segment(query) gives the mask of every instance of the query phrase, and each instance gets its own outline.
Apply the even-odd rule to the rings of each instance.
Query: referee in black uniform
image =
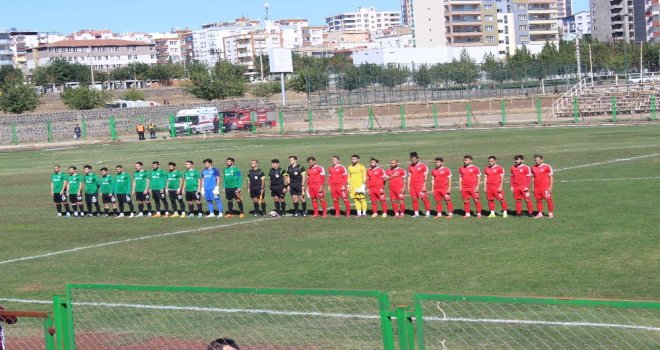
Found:
[[[294,209],[294,216],[306,216],[307,212],[304,183],[305,172],[305,168],[298,163],[297,156],[289,156],[290,165],[287,170],[289,185],[289,192],[292,196]],[[300,203],[302,206],[302,212],[300,209]]]
[[[248,173],[248,183],[250,196],[253,202],[254,208],[253,215],[256,216],[261,215],[265,215],[266,209],[266,204],[264,200],[265,182],[265,174],[259,167],[257,160],[251,160],[251,167]]]
[[[269,175],[271,196],[273,197],[275,207],[275,211],[281,216],[285,216],[285,197],[286,189],[288,184],[287,173],[284,169],[280,167],[280,163],[278,159],[271,159],[271,168],[269,171]]]

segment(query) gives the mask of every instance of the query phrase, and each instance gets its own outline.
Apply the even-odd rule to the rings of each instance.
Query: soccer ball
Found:
[[[274,218],[279,217],[279,214],[275,211],[271,211],[268,213],[268,217],[270,218]]]

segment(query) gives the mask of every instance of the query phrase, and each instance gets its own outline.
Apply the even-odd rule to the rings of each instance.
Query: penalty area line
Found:
[[[132,242],[147,240],[149,239],[166,237],[180,235],[197,233],[209,230],[236,226],[263,221],[268,219],[262,218],[263,219],[258,219],[228,224],[224,224],[204,227],[193,229],[170,232],[130,238],[91,245],[84,246],[36,255],[0,261],[0,265],[10,264],[11,263],[32,260],[43,258],[85,250]]]
[[[603,165],[619,162],[623,162],[628,161],[641,159],[659,156],[660,154],[656,153],[657,154],[651,154],[633,157],[621,158],[600,162],[591,163],[578,165],[576,166],[568,167],[554,170],[555,172],[569,170],[582,168],[594,166]]]
[[[655,177],[647,177],[625,178],[612,178],[592,179],[570,180],[559,180],[560,183],[567,183],[588,182],[599,182],[620,181],[630,181],[649,180],[653,180],[660,179],[660,175]]]

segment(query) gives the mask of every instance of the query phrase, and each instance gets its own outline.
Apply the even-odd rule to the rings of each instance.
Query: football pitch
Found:
[[[509,129],[353,135],[229,139],[200,137],[148,142],[127,142],[0,154],[0,298],[46,300],[63,292],[66,283],[90,283],[238,287],[303,288],[378,290],[390,292],[395,303],[409,302],[413,293],[436,293],[660,300],[658,207],[660,203],[660,125],[635,126]],[[293,153],[301,159],[314,155],[327,168],[331,155],[339,155],[346,163],[352,154],[359,154],[366,164],[371,156],[378,158],[384,167],[391,158],[407,164],[409,151],[417,151],[430,167],[435,156],[442,156],[454,173],[454,185],[463,155],[471,154],[482,169],[489,155],[495,155],[507,171],[515,154],[523,153],[531,166],[533,153],[540,153],[555,170],[555,219],[519,217],[487,219],[460,219],[331,218],[291,217],[272,219],[258,217],[209,219],[135,218],[57,218],[49,193],[49,177],[53,164],[100,167],[121,164],[130,171],[136,161],[176,162],[181,170],[186,159],[194,160],[200,169],[203,158],[212,158],[220,169],[226,157],[236,157],[238,166],[246,173],[251,159],[258,159],[265,170],[273,157],[284,161]],[[455,209],[463,208],[457,190],[453,197]],[[507,190],[510,208],[515,204]],[[272,199],[266,200],[271,211]]]

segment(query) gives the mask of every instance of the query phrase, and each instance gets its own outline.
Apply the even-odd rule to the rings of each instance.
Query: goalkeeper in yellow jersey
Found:
[[[367,207],[366,196],[366,190],[365,185],[367,177],[366,167],[360,163],[360,157],[354,154],[351,158],[351,165],[348,166],[348,187],[350,196],[354,201],[358,217],[362,216],[366,216]]]

